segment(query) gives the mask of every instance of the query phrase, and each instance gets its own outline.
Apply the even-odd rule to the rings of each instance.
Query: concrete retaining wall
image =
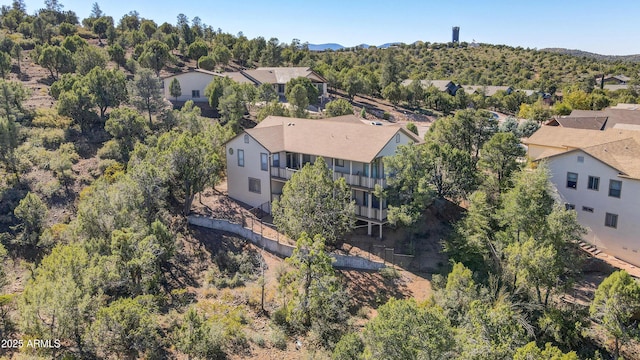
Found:
[[[194,215],[188,217],[188,222],[193,225],[199,226],[232,233],[242,237],[250,241],[257,246],[277,255],[284,258],[290,257],[293,252],[294,247],[263,236],[239,224],[233,223],[227,220],[215,219]],[[339,268],[348,268],[364,270],[376,270],[386,267],[383,263],[373,261],[357,256],[334,254],[329,255],[335,259],[333,266]]]

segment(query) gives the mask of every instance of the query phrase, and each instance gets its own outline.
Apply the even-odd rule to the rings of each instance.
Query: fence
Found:
[[[390,263],[396,266],[398,266],[404,269],[409,269],[412,265],[414,259],[414,255],[401,254],[395,253],[395,248],[391,248],[381,245],[372,244],[369,252],[383,259],[385,263]]]
[[[201,216],[193,215],[188,217],[188,222],[193,225],[229,232],[242,237],[250,241],[257,246],[270,252],[282,257],[289,257],[293,253],[294,247],[266,237],[259,233],[254,232],[253,229],[247,228],[239,224],[220,219],[214,219]],[[334,254],[329,255],[335,259],[333,266],[339,268],[350,268],[364,270],[376,270],[386,267],[383,263],[373,261],[357,256]]]

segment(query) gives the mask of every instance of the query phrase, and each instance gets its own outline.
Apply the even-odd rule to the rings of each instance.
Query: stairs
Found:
[[[584,242],[585,241],[579,241],[578,244],[581,249],[591,255],[595,256],[601,253],[601,251],[594,246]]]

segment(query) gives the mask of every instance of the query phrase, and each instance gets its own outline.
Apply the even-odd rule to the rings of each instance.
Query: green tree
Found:
[[[74,54],[74,62],[76,65],[76,70],[78,74],[84,75],[88,74],[91,70],[97,67],[102,70],[106,70],[106,66],[108,59],[107,55],[104,50],[96,47],[91,46],[87,46],[80,49]]]
[[[5,78],[9,73],[11,69],[11,58],[9,54],[5,52],[1,51],[0,52],[0,76],[1,78]]]
[[[362,359],[364,349],[364,345],[363,341],[358,333],[348,333],[344,335],[336,345],[332,353],[331,359],[335,360],[351,360]]]
[[[293,95],[296,85],[301,85],[305,90],[305,95],[307,99],[307,106],[310,104],[317,104],[319,95],[319,91],[317,87],[312,83],[310,79],[304,77],[292,78],[285,86],[285,96],[291,103],[291,100],[289,100]],[[295,99],[302,104],[304,101],[301,99]],[[301,96],[300,91],[295,91],[299,94],[296,96]],[[306,108],[306,106],[303,107]]]
[[[125,58],[126,53],[124,49],[120,44],[116,43],[108,47],[107,51],[110,57],[110,59],[116,63],[118,67],[124,67],[126,63],[126,56]]]
[[[625,270],[620,270],[615,272],[605,279],[597,288],[594,299],[590,307],[590,314],[614,341],[613,351],[614,359],[619,359],[621,346],[638,331],[636,322],[632,320],[640,310],[640,286]]]
[[[353,108],[350,102],[346,100],[342,99],[338,99],[330,102],[326,105],[326,115],[329,117],[333,117],[345,115],[353,115]]]
[[[191,43],[188,47],[188,55],[190,59],[197,61],[202,57],[207,55],[209,51],[209,47],[208,46],[204,41],[200,40],[196,40],[195,42]]]
[[[418,129],[414,122],[408,122],[406,126],[407,130],[408,130],[415,134],[415,135],[419,135]]]
[[[18,146],[18,129],[15,122],[4,116],[0,116],[0,159],[6,171],[13,173],[17,181],[19,181],[19,159],[16,155],[15,151]]]
[[[109,21],[109,18],[105,17],[99,17],[93,22],[92,29],[93,32],[98,35],[99,43],[100,44],[102,44],[102,40],[105,36],[109,28],[109,27],[113,26],[112,22]]]
[[[291,323],[304,329],[312,328],[324,346],[333,346],[341,337],[348,318],[347,303],[347,296],[335,274],[332,264],[333,260],[325,250],[325,240],[319,233],[312,238],[303,232],[297,242],[292,254],[286,261],[294,269],[281,278],[281,284],[293,290],[294,295],[289,307],[289,318]]]
[[[258,112],[256,117],[258,121],[262,121],[269,116],[278,116],[287,117],[291,114],[284,105],[277,101],[272,101],[265,104]]]
[[[224,88],[222,96],[219,99],[218,110],[221,116],[221,120],[225,123],[230,125],[236,132],[240,129],[240,122],[247,110],[243,97],[238,86],[228,86]]]
[[[57,80],[60,73],[65,73],[72,72],[75,67],[71,52],[64,48],[57,46],[45,45],[41,51],[38,59],[38,63],[50,71],[51,77]]]
[[[221,340],[224,334],[218,333],[216,327],[211,326],[205,316],[200,316],[194,307],[191,307],[185,314],[179,327],[176,328],[174,332],[176,340],[175,343],[177,349],[191,358],[216,359],[225,357]]]
[[[140,69],[136,74],[133,80],[130,84],[131,103],[140,111],[144,111],[148,113],[149,127],[153,128],[152,118],[152,114],[158,111],[163,105],[163,100],[162,89],[160,79],[153,74],[150,70],[144,69]]]
[[[206,133],[196,134],[187,133],[177,134],[170,132],[162,136],[160,140],[165,142],[170,139],[172,139],[169,146],[166,151],[167,160],[171,171],[171,175],[177,184],[181,184],[181,190],[184,195],[183,214],[189,214],[193,200],[196,194],[204,190],[206,186],[217,184],[220,180],[222,171],[224,167],[223,160],[216,151],[215,147],[220,146],[226,139],[221,142],[214,144]],[[211,130],[219,132],[221,130]]]
[[[112,111],[108,119],[105,124],[105,130],[111,134],[118,143],[119,147],[122,152],[122,159],[126,161],[129,159],[129,152],[132,151],[136,142],[144,138],[146,126],[143,117],[139,115],[136,111],[129,108],[119,108]]]
[[[22,233],[18,240],[22,245],[35,246],[38,244],[38,239],[43,229],[48,212],[46,204],[35,193],[28,192],[26,196],[21,200],[19,204],[14,210],[14,215],[21,221]]]
[[[216,64],[224,66],[223,67],[227,65],[232,57],[232,54],[230,50],[225,46],[224,46],[219,45],[214,47],[211,56]]]
[[[382,90],[382,96],[389,101],[395,106],[399,105],[398,104],[402,99],[402,92],[399,85],[397,83],[393,82],[389,84]]]
[[[519,169],[520,165],[517,160],[525,155],[525,151],[516,137],[512,132],[501,132],[493,135],[482,147],[480,154],[479,168],[488,172],[497,182],[498,186],[497,193],[501,193],[501,190],[509,186],[509,181],[512,173]]]
[[[19,121],[23,119],[25,115],[25,111],[22,104],[29,96],[30,94],[29,90],[19,82],[9,81],[0,78],[0,117],[4,117],[14,121]]]
[[[345,234],[353,229],[355,224],[355,212],[354,203],[351,199],[351,191],[343,178],[334,181],[330,171],[323,158],[318,157],[313,164],[306,164],[300,171],[296,172],[283,188],[283,195],[279,201],[274,201],[272,212],[276,226],[292,238],[299,238],[302,233],[320,235],[330,243],[334,243]]]
[[[174,78],[171,82],[169,86],[169,91],[171,96],[175,98],[175,101],[177,101],[177,98],[181,96],[182,94],[180,83],[177,78]]]
[[[453,340],[454,333],[448,320],[438,308],[432,307],[419,306],[413,299],[407,300],[396,300],[392,299],[378,309],[378,315],[367,324],[363,334],[365,346],[364,359],[440,359],[453,357],[455,344]]]
[[[399,223],[407,225],[412,225],[419,219],[424,209],[432,202],[435,195],[434,189],[430,185],[426,172],[427,166],[424,146],[411,144],[409,145],[399,146],[395,155],[384,158],[384,167],[387,175],[388,187],[385,191],[388,203],[388,218],[391,224]],[[395,176],[388,176],[393,173]]]
[[[517,130],[519,137],[529,137],[539,129],[540,127],[539,123],[534,120],[527,120],[522,122],[518,125]]]
[[[262,102],[269,103],[278,100],[278,95],[275,90],[272,84],[264,83],[259,85],[258,87],[255,100],[257,102]]]
[[[118,107],[121,103],[127,99],[126,77],[123,72],[116,69],[108,70],[98,67],[94,67],[87,75],[84,79],[88,90],[93,98],[93,102],[98,106],[100,113],[100,117],[104,119],[106,110],[110,107]]]
[[[440,144],[430,141],[423,145],[424,151],[422,156],[426,157],[422,160],[425,167],[421,170],[425,172],[428,183],[434,188],[437,195],[442,198],[448,198],[457,201],[464,198],[476,188],[476,177],[477,175],[473,159],[465,152],[448,144]]]
[[[33,277],[29,279],[18,301],[18,310],[22,315],[20,319],[20,328],[24,333],[37,338],[58,339],[63,343],[69,342],[78,349],[79,355],[89,355],[89,347],[86,342],[86,336],[97,306],[101,302],[96,298],[92,296],[92,286],[85,277],[90,265],[90,258],[83,246],[76,244],[70,245],[56,245],[50,254],[44,257],[36,269]],[[54,357],[57,350],[52,348]]]
[[[533,359],[542,360],[577,360],[579,359],[574,350],[568,353],[564,353],[558,348],[554,346],[550,343],[546,343],[544,349],[539,349],[535,342],[531,342],[526,345],[516,350],[513,359],[516,360],[529,360]]]
[[[292,117],[301,118],[307,118],[307,110],[306,110],[309,105],[308,99],[307,92],[306,88],[301,84],[297,84],[288,92],[287,101],[291,104],[293,108],[291,110]]]
[[[224,92],[225,87],[234,86],[233,80],[227,77],[218,76],[214,76],[212,81],[207,86],[205,90],[205,95],[209,100],[209,105],[213,108],[217,109],[219,104],[220,97],[222,97]]]
[[[133,299],[127,298],[119,299],[113,302],[108,306],[100,308],[91,327],[92,336],[96,347],[100,353],[108,357],[113,355],[121,359],[136,359],[145,354],[148,356],[156,351],[160,342],[158,331],[153,312],[154,311],[153,300],[150,296],[140,296]]]
[[[563,103],[564,103],[574,110],[591,110],[591,100],[589,95],[583,90],[572,88],[566,90],[563,97]]]
[[[202,69],[211,71],[215,69],[216,63],[214,58],[210,56],[201,56],[197,61],[197,66]]]
[[[95,106],[95,97],[91,94],[85,81],[77,81],[72,85],[72,89],[68,91],[64,91],[60,94],[57,105],[59,114],[70,117],[80,125],[82,131],[85,132],[89,131],[95,124],[99,124],[101,119],[93,110]]]
[[[144,44],[144,49],[139,59],[141,65],[145,67],[149,68],[155,71],[157,77],[159,76],[160,70],[170,61],[172,57],[170,53],[169,47],[164,43],[158,40],[150,40]]]

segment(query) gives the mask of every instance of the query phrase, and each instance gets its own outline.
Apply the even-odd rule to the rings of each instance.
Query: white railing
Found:
[[[274,177],[289,180],[295,172],[299,171],[298,170],[287,168],[271,167],[271,176]]]
[[[360,217],[378,220],[379,221],[384,221],[387,216],[387,209],[381,210],[377,208],[371,208],[371,213],[369,213],[369,207],[355,204],[355,214]]]
[[[344,178],[347,184],[353,186],[361,187],[365,188],[374,189],[375,185],[379,185],[383,188],[387,187],[386,179],[371,178],[363,176],[344,173],[334,172],[333,177],[335,181],[340,178]]]

